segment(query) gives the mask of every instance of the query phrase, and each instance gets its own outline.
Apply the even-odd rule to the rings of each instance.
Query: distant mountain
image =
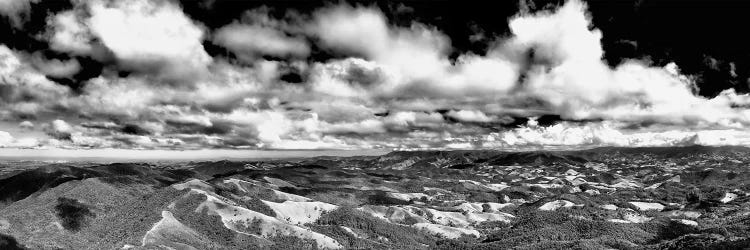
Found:
[[[483,165],[500,166],[523,165],[535,166],[544,165],[582,165],[588,162],[602,162],[612,157],[649,155],[660,158],[675,158],[692,157],[702,154],[709,154],[717,156],[723,156],[737,154],[750,154],[750,148],[738,146],[723,146],[719,147],[694,145],[682,147],[604,147],[591,149],[571,151],[527,151],[515,152],[495,150],[468,150],[446,151],[395,151],[382,156],[362,158],[352,157],[341,158],[335,165],[345,164],[349,166],[355,166],[370,169],[436,168],[450,167],[457,168],[466,168]],[[314,160],[306,162],[317,162]]]
[[[69,181],[102,176],[102,173],[94,170],[62,165],[51,165],[22,172],[0,180],[0,201],[11,202],[22,199],[40,190],[48,189]]]
[[[725,155],[739,153],[750,153],[750,147],[738,146],[713,146],[691,145],[692,146],[676,147],[603,147],[580,151],[577,153],[584,155],[588,155],[604,157],[614,154],[637,155],[648,154],[660,157],[668,158],[681,157],[687,157],[694,156],[698,154],[708,154]]]
[[[34,193],[55,187],[66,182],[91,178],[101,178],[107,180],[130,183],[131,182],[146,183],[160,186],[169,185],[193,176],[197,173],[174,169],[155,169],[151,165],[139,163],[115,163],[111,164],[99,165],[85,168],[66,165],[54,164],[24,171],[4,177],[0,181],[0,201],[11,202],[23,199]]]

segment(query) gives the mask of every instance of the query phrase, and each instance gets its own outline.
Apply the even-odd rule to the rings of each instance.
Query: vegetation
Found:
[[[182,240],[179,234],[165,236],[170,240],[202,249],[314,249],[330,238],[347,249],[718,249],[750,249],[750,172],[745,163],[750,162],[750,152],[716,151],[689,147],[690,155],[664,149],[627,150],[611,148],[573,152],[527,152],[516,154],[488,151],[424,152],[395,152],[384,157],[320,158],[245,163],[221,162],[214,166],[210,163],[161,164],[113,164],[72,167],[55,166],[43,171],[38,169],[17,172],[15,179],[0,179],[0,189],[5,190],[0,219],[12,222],[14,229],[0,236],[0,249],[23,248],[87,248],[108,249],[141,244],[144,234],[162,219],[162,211],[169,211],[194,240]],[[293,216],[313,218],[311,223],[281,225],[298,231],[302,235],[262,234],[266,222],[259,219],[234,223],[231,213],[221,216],[206,206],[206,196],[200,192],[213,192],[216,199],[273,217],[285,214],[278,224]],[[262,201],[283,202],[287,199],[279,191],[303,196],[313,201],[333,204],[340,208],[319,214],[319,210],[289,202],[273,209]],[[47,225],[59,221],[68,232],[30,239],[24,232],[40,231],[39,225]],[[190,180],[200,178],[190,189],[178,190],[168,185]],[[97,192],[106,192],[123,200],[113,201]],[[67,181],[97,177],[100,181]],[[231,178],[247,181],[238,183],[224,182]],[[324,241],[309,240],[324,235]],[[28,187],[19,186],[25,182],[33,183]]]
[[[0,234],[0,249],[11,250],[23,250],[27,249],[27,248],[17,242],[15,238],[11,236],[3,234]]]
[[[56,206],[54,207],[57,215],[61,222],[61,224],[65,229],[73,231],[77,231],[81,229],[85,224],[88,217],[95,217],[95,214],[85,205],[74,199],[67,198],[63,197],[59,197]]]
[[[371,241],[383,243],[400,248],[422,248],[429,245],[436,240],[436,238],[417,229],[402,225],[390,223],[384,221],[373,217],[358,210],[350,208],[340,208],[326,213],[317,221],[317,224],[324,226],[333,226],[346,227],[357,231]],[[345,237],[341,237],[342,231],[334,230],[342,240],[352,238],[349,236]],[[362,242],[355,239],[353,247]],[[349,240],[344,242],[353,242]]]
[[[315,250],[319,249],[314,241],[310,240],[301,239],[296,237],[290,236],[276,235],[278,236],[272,236],[267,239],[272,241],[274,245],[270,245],[267,249],[274,250]]]

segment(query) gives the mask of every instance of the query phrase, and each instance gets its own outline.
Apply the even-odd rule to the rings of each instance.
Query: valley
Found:
[[[152,163],[78,163],[18,164],[0,176],[0,245],[4,249],[464,249],[702,249],[709,248],[740,249],[750,247],[750,149],[741,147],[714,147],[692,146],[667,148],[601,148],[577,151],[506,152],[496,151],[399,151],[380,156],[320,157],[286,160]]]

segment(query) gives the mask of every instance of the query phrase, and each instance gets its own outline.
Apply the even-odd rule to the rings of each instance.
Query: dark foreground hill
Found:
[[[229,161],[170,164],[140,163],[92,164],[52,164],[5,172],[0,181],[0,249],[414,249],[750,249],[750,149],[737,147],[693,147],[677,148],[604,148],[576,151],[504,152],[494,151],[429,151],[395,152],[375,157],[320,157],[307,159],[241,162]]]

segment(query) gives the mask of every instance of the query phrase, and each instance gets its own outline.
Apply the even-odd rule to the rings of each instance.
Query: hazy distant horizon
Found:
[[[61,149],[57,148],[35,149],[0,148],[0,161],[14,160],[45,161],[63,160],[68,161],[162,161],[225,160],[283,159],[316,157],[321,156],[337,156],[341,157],[360,156],[377,156],[396,151],[481,151],[490,150],[510,152],[559,151],[573,151],[615,147],[616,148],[670,148],[693,147],[710,147],[714,148],[731,147],[739,147],[750,148],[746,146],[722,146],[700,145],[674,145],[670,146],[634,147],[602,146],[574,147],[513,148],[442,149],[438,148],[430,149],[371,149],[349,150],[268,150],[233,149],[206,149],[184,150],[166,150],[108,149]]]
[[[125,149],[61,149],[57,148],[43,149],[30,149],[0,148],[0,160],[80,160],[84,161],[91,160],[172,160],[177,161],[200,160],[230,160],[253,159],[284,158],[295,158],[325,156],[357,156],[380,155],[393,151],[382,149],[354,150],[276,150],[214,149],[182,150],[147,150]]]

